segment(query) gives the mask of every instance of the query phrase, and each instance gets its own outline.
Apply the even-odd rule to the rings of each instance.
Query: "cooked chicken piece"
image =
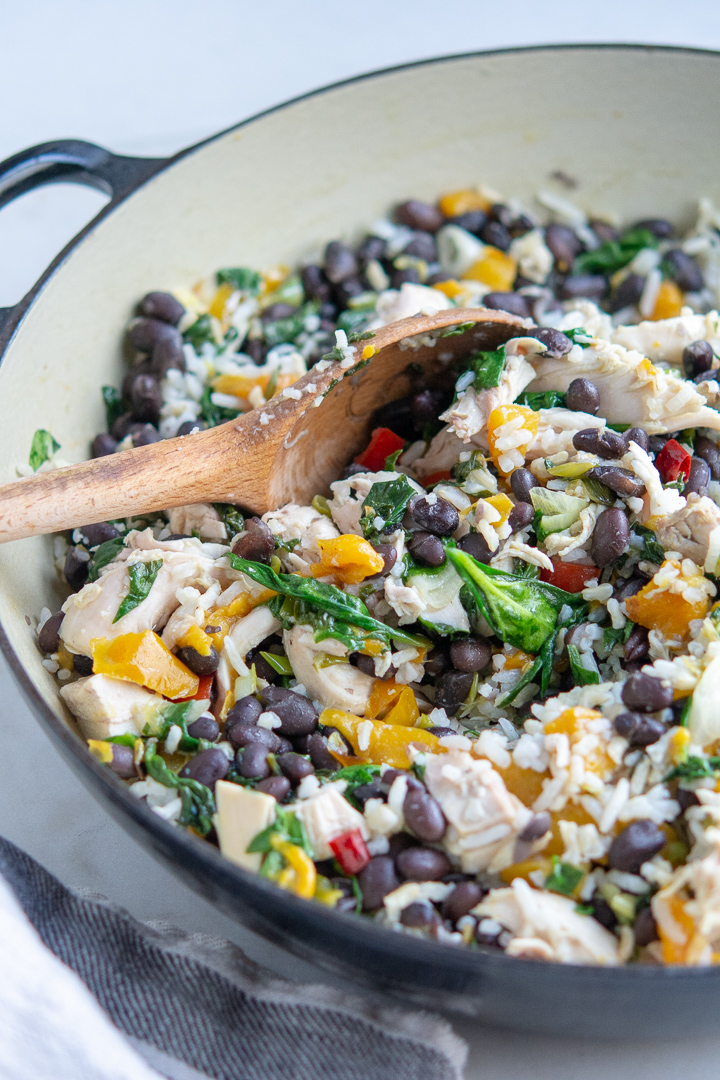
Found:
[[[226,529],[217,510],[208,503],[199,503],[175,507],[169,511],[169,526],[172,533],[184,534],[191,536],[196,532],[202,540],[224,542],[228,539]]]
[[[525,358],[526,353],[530,355],[545,351],[537,339],[529,338],[520,338],[509,341],[506,347],[507,360],[498,385],[492,388],[478,391],[471,387],[461,392],[457,400],[438,418],[447,423],[450,429],[466,443],[470,442],[487,449],[487,425],[489,416],[495,408],[512,403],[517,397],[535,378],[535,371]],[[512,348],[524,351],[510,351]]]
[[[402,474],[392,471],[380,471],[354,474],[347,479],[334,482],[329,486],[334,495],[328,504],[334,522],[341,534],[350,534],[363,535],[360,520],[362,512],[362,503],[375,483],[385,482],[399,479]],[[420,493],[424,490],[414,481],[408,477],[409,484]]]
[[[385,579],[384,593],[386,601],[399,617],[399,624],[404,625],[414,622],[427,610],[427,604],[416,589],[411,585],[405,585],[390,574]]]
[[[399,290],[390,289],[380,293],[376,306],[376,315],[369,325],[370,329],[376,329],[397,321],[420,313],[428,315],[452,307],[451,301],[439,290],[418,284],[405,282]]]
[[[301,541],[289,555],[285,556],[284,561],[291,572],[298,572],[306,569],[311,564],[320,560],[318,541],[337,537],[339,533],[331,520],[310,506],[300,506],[292,502],[277,510],[271,511],[265,514],[262,519],[281,542],[297,539]]]
[[[364,817],[343,796],[336,788],[329,787],[319,790],[319,793],[292,805],[293,810],[304,825],[313,854],[314,859],[321,860],[332,858],[333,852],[329,845],[330,841],[351,831],[359,830],[364,839],[368,839],[369,833]]]
[[[298,625],[284,632],[283,637],[286,653],[296,678],[305,688],[310,698],[319,702],[323,708],[337,708],[363,717],[367,709],[370,694],[375,681],[373,677],[366,675],[348,663],[334,663],[324,667],[316,667],[314,663],[322,654],[345,655],[348,649],[333,638],[317,643],[314,639],[314,632],[310,626]],[[344,650],[340,654],[339,645]]]
[[[683,557],[688,558],[711,573],[716,573],[720,548],[720,531],[713,537],[716,530],[720,530],[720,509],[709,497],[691,493],[687,498],[685,505],[657,521],[655,527],[657,537],[664,549],[679,552]]]
[[[497,921],[513,935],[505,951],[509,955],[573,964],[590,963],[609,966],[618,965],[618,939],[591,916],[578,914],[576,900],[543,890],[534,889],[520,877],[514,879],[510,888],[493,889],[472,911],[479,918],[489,918]]]
[[[233,647],[243,660],[251,649],[255,648],[268,637],[281,629],[281,624],[266,605],[260,605],[251,611],[237,622],[228,635]],[[212,619],[212,613],[207,617]]]
[[[712,848],[706,857],[693,860],[676,869],[669,884],[656,893],[651,902],[652,911],[664,940],[675,947],[676,958],[673,962],[693,966],[707,966],[713,963],[716,952],[720,944],[720,830],[713,828],[707,830],[703,842]],[[678,906],[682,916],[682,922],[678,917]],[[691,920],[691,930],[686,924]]]
[[[467,452],[467,448],[461,439],[448,427],[444,427],[431,441],[424,455],[413,462],[411,468],[414,475],[421,479],[436,472],[449,471],[460,460],[460,456],[463,452]]]
[[[606,340],[611,340],[613,326],[611,317],[590,300],[580,298],[568,301],[563,305],[565,313],[560,322],[558,327],[563,333],[573,329],[584,328],[590,335]]]
[[[253,839],[276,819],[277,802],[272,796],[219,779],[215,786],[217,812],[213,818],[222,855],[248,870],[259,872],[263,857],[261,853],[248,853],[247,849]]]
[[[563,452],[567,452],[574,461],[578,454],[573,445],[573,436],[580,430],[591,428],[603,429],[605,425],[604,418],[581,412],[558,407],[538,410],[540,420],[538,430],[526,453],[526,458],[530,461],[540,458],[553,457]]]
[[[682,361],[682,350],[690,343],[701,340],[708,340],[717,354],[720,350],[720,317],[716,310],[704,315],[692,313],[687,307],[680,316],[656,321],[643,321],[636,325],[620,326],[613,332],[611,340],[627,349],[636,350],[652,361],[660,360],[679,365]]]
[[[537,376],[530,386],[530,391],[565,390],[574,379],[585,376],[597,386],[600,397],[599,416],[605,417],[608,423],[624,423],[640,426],[650,434],[701,426],[720,430],[720,413],[706,406],[705,399],[692,384],[655,367],[638,352],[629,350],[620,345],[596,339],[587,349],[574,346],[570,353],[558,359],[547,357],[532,357]]]
[[[122,734],[140,735],[148,719],[148,707],[156,703],[163,703],[163,698],[131,682],[113,678],[103,674],[96,674],[61,686],[59,693],[77,720],[84,738],[103,739]]]

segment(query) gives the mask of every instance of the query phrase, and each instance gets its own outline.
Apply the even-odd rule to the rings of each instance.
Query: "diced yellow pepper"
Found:
[[[338,582],[345,584],[357,584],[366,578],[382,571],[384,564],[382,556],[365,540],[354,534],[345,534],[335,538],[317,541],[322,558],[319,563],[312,564],[311,571],[314,577],[333,575]]]
[[[167,648],[158,635],[150,630],[139,633],[131,633],[119,636],[113,639],[97,638],[90,641],[94,672],[142,685],[170,699],[194,697],[199,688],[199,679]]]
[[[572,747],[589,733],[591,722],[598,720],[601,716],[597,711],[580,706],[575,706],[565,710],[557,717],[545,725],[545,734],[566,734]],[[601,775],[611,772],[615,768],[615,764],[602,747],[597,747],[584,756],[585,770]]]
[[[465,291],[456,279],[448,279],[448,280],[436,283],[432,287],[444,293],[448,298],[452,299],[461,293]]]
[[[406,727],[413,727],[419,718],[420,713],[414,693],[409,686],[405,686],[400,689],[400,693],[384,718],[386,723],[393,725],[398,725]]]
[[[691,740],[691,735],[689,730],[684,727],[677,727],[673,732],[670,738],[669,755],[673,764],[678,765],[686,759]]]
[[[217,650],[220,651],[225,637],[239,619],[243,618],[254,608],[272,598],[276,593],[271,590],[264,590],[258,594],[243,593],[238,596],[229,604],[210,612],[207,616],[205,631]],[[219,629],[210,631],[208,627],[216,627]]]
[[[259,387],[267,398],[268,388],[272,375],[265,373],[252,378],[242,375],[226,374],[218,376],[213,380],[212,385],[214,391],[243,399],[247,399],[254,388]],[[278,374],[274,381],[275,385],[274,395],[290,386],[298,379],[299,375],[287,373],[289,374]]]
[[[362,355],[363,359],[368,360],[374,355],[376,350],[374,345],[366,345],[362,351]]]
[[[112,764],[113,758],[113,753],[112,744],[104,740],[87,739],[88,748],[95,757],[104,764]]]
[[[391,678],[386,680],[377,680],[372,689],[366,711],[366,716],[375,719],[384,719],[388,711],[397,700],[403,687],[395,683],[395,679]]]
[[[523,669],[534,661],[535,657],[518,649],[514,649],[509,653],[505,654],[506,658],[503,670]]]
[[[654,308],[649,318],[654,321],[680,316],[684,302],[684,296],[682,291],[676,283],[670,280],[664,280],[660,286]]]
[[[494,247],[487,245],[481,258],[462,274],[462,279],[479,281],[493,291],[510,291],[517,274],[517,267],[513,258],[508,254]]]
[[[58,648],[58,661],[61,667],[72,672],[74,669],[73,654],[69,652],[62,641],[61,641]]]
[[[442,195],[439,201],[439,206],[443,214],[447,217],[456,217],[469,212],[478,210],[487,211],[491,204],[489,199],[473,189],[464,189]]]
[[[690,632],[689,624],[692,620],[703,619],[707,612],[709,600],[703,592],[698,600],[690,601],[686,600],[683,595],[658,588],[653,577],[635,596],[627,598],[626,604],[628,615],[632,621],[646,628],[659,630],[665,637],[688,640]],[[681,570],[681,564],[675,560],[669,560],[671,566]],[[698,574],[697,579],[698,586],[704,582],[703,574]],[[694,584],[694,579],[689,578],[688,585]]]
[[[524,456],[539,428],[539,414],[526,406],[514,404],[500,406],[492,410],[488,419],[488,439],[490,452],[494,462],[503,474],[507,475],[498,464],[505,451],[496,448],[496,441],[499,437],[498,432],[506,423],[520,416],[523,421],[522,428],[523,432],[527,432],[527,436],[517,448]]]
[[[675,895],[666,899],[677,935],[670,936],[663,926],[662,920],[658,924],[658,932],[662,947],[663,960],[665,964],[680,965],[687,963],[690,946],[696,935],[696,930],[694,921],[686,909],[684,901]]]
[[[177,643],[180,648],[187,647],[193,648],[200,656],[210,656],[213,646],[211,638],[198,625],[193,625],[179,638]]]
[[[501,515],[500,520],[492,523],[496,529],[505,522],[513,509],[514,505],[508,496],[502,493],[498,493],[487,498],[484,501],[495,508]]]
[[[508,885],[516,878],[522,878],[527,881],[530,881],[530,874],[539,870],[547,877],[552,871],[552,863],[551,859],[540,854],[536,856],[532,856],[518,863],[513,864],[500,872],[500,876]]]
[[[312,898],[315,894],[317,879],[317,871],[313,861],[302,848],[292,843],[285,841],[274,835],[271,839],[271,846],[280,853],[288,865],[278,874],[277,885],[303,898]]]
[[[411,728],[365,719],[337,709],[324,709],[320,717],[320,724],[335,727],[351,743],[355,756],[359,761],[377,764],[387,764],[394,768],[409,769],[412,763],[408,752],[411,745],[419,750],[432,753],[442,752],[438,737],[429,731],[417,727]],[[371,723],[372,728],[366,748],[361,751],[358,746],[361,738],[358,731],[360,725]],[[348,759],[330,750],[336,758],[344,763]]]
[[[234,291],[232,286],[228,283],[224,283],[217,289],[209,308],[209,314],[220,321],[222,321],[226,303]]]
[[[317,881],[314,895],[314,899],[330,907],[334,907],[341,898],[345,895],[342,890],[333,888],[329,879],[321,875],[317,875]]]

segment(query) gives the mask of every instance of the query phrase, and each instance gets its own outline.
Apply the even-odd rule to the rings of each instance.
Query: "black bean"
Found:
[[[408,790],[403,803],[403,812],[407,829],[418,839],[427,843],[438,843],[444,835],[447,827],[447,823],[440,805],[421,784],[413,785],[408,784]]]
[[[86,547],[93,548],[109,540],[115,539],[120,536],[119,530],[114,526],[108,522],[102,522],[84,526],[80,529]]]
[[[247,743],[242,749],[238,750],[235,761],[235,767],[240,776],[246,779],[264,779],[270,776],[272,771],[267,758],[269,751],[267,746],[257,740]],[[264,729],[256,729],[260,731]]]
[[[159,433],[155,427],[151,423],[146,423],[137,431],[132,434],[132,443],[135,448],[157,442],[161,440]]]
[[[685,498],[691,493],[695,493],[701,496],[707,495],[709,483],[711,479],[711,472],[710,467],[704,459],[694,456],[691,460],[689,477],[685,485],[684,492]]]
[[[510,477],[510,484],[512,492],[517,500],[531,505],[530,491],[539,486],[539,482],[535,477],[530,470],[521,467],[514,470]]]
[[[638,712],[625,712],[619,714],[613,722],[615,730],[633,746],[646,746],[655,743],[666,731],[665,725],[660,721]]]
[[[591,555],[594,565],[601,567],[609,566],[626,551],[629,543],[630,533],[626,514],[618,507],[604,509],[597,519],[592,535],[591,548]]]
[[[539,839],[545,835],[552,826],[552,820],[550,814],[546,811],[535,813],[523,829],[518,835],[517,839],[523,842],[531,843]]]
[[[565,278],[557,290],[559,298],[565,300],[579,298],[586,298],[598,301],[604,296],[607,290],[607,281],[602,275],[584,274]]]
[[[245,520],[244,527],[245,531],[237,537],[233,544],[232,551],[238,557],[252,561],[258,561],[269,563],[275,548],[275,539],[267,524],[257,517],[253,517]]]
[[[109,434],[99,433],[94,439],[91,445],[91,457],[96,458],[106,456],[114,453],[117,447],[117,441]]]
[[[679,804],[683,813],[692,806],[700,805],[698,797],[694,791],[682,788],[679,787],[675,794],[675,799]]]
[[[425,676],[434,679],[445,672],[451,666],[448,654],[442,646],[435,646],[427,655],[424,666],[425,672]]]
[[[502,948],[499,943],[499,938],[502,931],[500,929],[495,932],[489,933],[480,929],[480,922],[475,926],[475,939],[478,945],[498,949]]]
[[[265,747],[266,752],[278,753],[281,748],[281,741],[274,731],[254,724],[238,722],[230,723],[226,722],[224,736],[234,748],[239,749],[254,743],[259,744]]]
[[[411,517],[422,529],[439,536],[450,536],[459,526],[459,513],[455,506],[446,500],[436,496],[420,496],[413,499],[409,507]]]
[[[178,428],[176,434],[177,437],[184,437],[202,430],[204,430],[205,426],[202,420],[198,419],[197,420],[185,421]]]
[[[283,802],[288,795],[292,786],[289,780],[284,776],[276,776],[274,775],[259,781],[256,786],[256,790],[269,795],[276,799],[279,803]]]
[[[160,341],[172,341],[182,345],[182,338],[178,330],[166,322],[153,318],[139,318],[129,325],[128,332],[128,339],[133,348],[144,353],[150,353]]]
[[[569,337],[560,331],[549,327],[542,327],[538,328],[533,328],[526,331],[527,336],[533,337],[546,346],[547,351],[544,355],[551,358],[559,358],[570,352],[573,347],[573,342]]]
[[[648,453],[649,447],[649,436],[642,428],[632,427],[622,435],[626,449],[631,441],[633,442]]]
[[[649,641],[648,636],[649,632],[647,628],[639,626],[635,626],[631,632],[623,648],[623,655],[626,663],[636,663],[645,658],[649,653]]]
[[[73,668],[76,673],[82,677],[90,677],[93,673],[93,662],[92,657],[81,654],[73,654]]]
[[[135,765],[133,748],[119,744],[112,744],[112,760],[110,763],[110,767],[115,774],[124,779],[129,779],[137,776],[137,771]]]
[[[481,534],[474,532],[469,532],[458,541],[458,547],[480,563],[488,564],[492,558],[492,554],[484,538]]]
[[[683,348],[682,359],[685,376],[690,379],[711,370],[715,355],[711,345],[706,340],[698,340]]]
[[[364,674],[374,677],[375,671],[374,659],[368,655],[360,653],[352,653],[349,658],[351,664]]]
[[[379,781],[376,780],[371,782],[361,785],[353,789],[352,794],[355,799],[363,805],[370,799],[378,799],[385,800],[386,793]]]
[[[479,234],[487,220],[487,214],[481,210],[474,210],[449,218],[447,223],[455,225],[473,234]]]
[[[326,737],[318,732],[314,732],[309,736],[307,750],[311,760],[316,769],[324,769],[334,771],[341,767],[328,749]]]
[[[440,538],[426,531],[419,531],[412,534],[408,544],[409,549],[413,556],[419,563],[431,567],[438,567],[444,564],[446,560],[445,549]]]
[[[180,777],[193,779],[212,789],[216,781],[224,778],[230,770],[230,762],[222,749],[213,747],[201,751],[196,755],[180,770]]]
[[[712,480],[720,480],[720,452],[716,443],[704,436],[696,436],[694,447],[694,455],[701,458],[709,465]]]
[[[212,715],[208,714],[204,714],[187,726],[188,733],[192,738],[201,739],[212,742],[216,741],[219,735],[219,725]]]
[[[437,706],[444,708],[449,715],[454,715],[469,693],[473,678],[472,674],[453,670],[441,676],[437,684],[435,702]]]
[[[624,872],[637,873],[644,862],[653,858],[666,844],[667,838],[664,832],[648,818],[631,822],[615,836],[608,852],[608,861],[611,868]]]
[[[460,881],[443,902],[442,911],[443,917],[450,920],[453,924],[466,915],[479,903],[483,895],[483,890],[475,881]]]
[[[243,352],[251,358],[255,364],[260,365],[264,364],[269,347],[259,338],[247,339],[243,346]],[[328,293],[331,286],[328,285]]]
[[[186,369],[185,357],[181,344],[175,340],[165,340],[159,342],[153,349],[150,359],[150,372],[159,379],[164,379],[170,369],[175,369],[185,373]]]
[[[672,237],[674,230],[672,223],[665,219],[650,218],[640,220],[633,225],[632,229],[644,229],[652,233],[658,239],[668,239]]]
[[[482,299],[483,306],[491,309],[504,311],[522,318],[531,318],[531,305],[527,297],[515,292],[492,292],[486,294]]]
[[[375,911],[382,907],[384,897],[398,887],[400,883],[396,873],[394,861],[390,855],[380,855],[372,858],[365,868],[357,874],[357,881],[362,894],[362,907],[364,911]]]
[[[399,205],[395,211],[395,217],[398,223],[405,225],[413,229],[435,233],[444,223],[444,216],[437,207],[418,200],[411,199]]]
[[[513,508],[508,517],[508,524],[513,533],[525,528],[531,524],[534,518],[534,510],[531,504],[524,502],[518,502]]]
[[[492,655],[492,649],[486,639],[479,637],[470,637],[452,642],[449,651],[450,660],[454,668],[459,672],[472,673],[480,671],[490,662]]]
[[[672,705],[674,698],[672,686],[653,676],[642,672],[636,672],[623,684],[622,693],[622,701],[630,710],[642,712],[656,712]]]
[[[123,440],[127,435],[133,422],[132,413],[126,412],[115,419],[110,429],[110,436],[118,442]]]
[[[418,268],[414,266],[393,269],[390,275],[390,287],[394,289],[400,289],[404,283],[411,283],[415,284],[420,283],[420,274]]]
[[[339,241],[331,241],[326,246],[324,256],[324,268],[327,279],[334,285],[357,276],[359,268],[355,254],[348,246]]]
[[[402,254],[422,259],[427,263],[432,263],[437,261],[437,246],[434,236],[426,231],[416,231],[410,240],[403,249]]]
[[[84,549],[71,546],[68,548],[64,565],[64,574],[68,584],[74,591],[80,590],[87,580],[89,571],[89,555]]]
[[[277,757],[277,762],[285,776],[287,776],[293,785],[297,785],[306,776],[314,774],[315,768],[312,763],[303,756],[297,753],[290,752],[282,754]]]
[[[620,579],[619,583],[615,586],[613,595],[619,602],[637,594],[647,582],[641,578],[632,578],[630,579]]]
[[[371,261],[379,261],[384,259],[386,255],[387,245],[387,241],[375,235],[368,235],[359,245],[357,251],[358,258],[365,264]]]
[[[592,229],[600,241],[604,242],[608,240],[618,240],[620,236],[619,231],[612,225],[608,222],[600,219],[591,219],[589,223]]]
[[[564,274],[572,268],[576,257],[582,249],[582,243],[573,229],[568,226],[560,224],[549,224],[545,230],[545,243],[553,255],[557,269]]]
[[[704,280],[703,275],[695,259],[678,249],[674,249],[667,252],[664,256],[663,263],[668,275],[684,292],[697,292],[704,288]]]
[[[397,560],[397,550],[395,546],[391,544],[374,544],[375,551],[383,558],[383,569],[377,574],[370,577],[364,580],[374,580],[386,576],[393,568]]]
[[[501,203],[494,203],[490,208],[488,216],[491,220],[499,223],[509,230],[515,219],[515,213],[508,205]]]
[[[437,928],[439,921],[439,917],[433,905],[427,900],[413,901],[400,913],[399,920],[401,924],[410,928],[431,931]]]
[[[591,905],[593,909],[593,916],[602,926],[611,931],[616,927],[618,919],[612,909],[600,893],[595,893],[591,901]]]
[[[443,392],[431,389],[423,389],[413,396],[410,401],[410,410],[413,421],[420,432],[425,425],[436,421],[439,414],[446,408],[447,397]]]
[[[177,658],[196,675],[201,676],[213,675],[217,671],[219,664],[219,656],[214,646],[211,646],[209,654],[205,655],[199,652],[193,647],[187,646],[179,649],[177,653]]]
[[[439,738],[456,735],[457,733],[453,728],[444,726],[432,726],[425,729]]]
[[[65,614],[61,611],[50,616],[45,622],[39,632],[38,639],[38,643],[41,650],[46,653],[53,653],[57,651],[60,643],[59,632]]]
[[[275,729],[278,735],[289,737],[312,733],[317,728],[318,716],[315,708],[309,699],[288,689],[276,686],[267,686],[260,694],[266,709],[275,713],[282,721],[281,726]]]
[[[326,278],[322,269],[318,266],[313,265],[309,265],[302,268],[301,274],[304,291],[306,299],[323,301],[329,299],[331,291],[330,285]]]
[[[649,436],[649,452],[657,456],[661,451],[666,443],[672,436],[669,434],[664,434],[662,435],[653,435]]]
[[[140,314],[149,318],[159,319],[173,326],[177,325],[185,312],[185,308],[171,293],[159,291],[154,291],[145,295],[138,304]]]
[[[502,251],[506,251],[509,249],[512,239],[509,229],[497,221],[487,221],[480,231],[479,235],[483,242]]]
[[[566,397],[567,408],[574,411],[584,412],[594,415],[598,412],[600,405],[600,396],[597,386],[589,380],[584,378],[578,378],[573,380],[567,388]]]
[[[399,854],[396,860],[396,865],[399,872],[405,879],[419,881],[431,881],[438,880],[450,871],[450,861],[444,853],[435,849],[417,846],[409,848]]]
[[[621,435],[609,429],[587,428],[576,432],[572,441],[575,449],[595,454],[606,459],[617,459],[622,457],[626,451],[625,443]]]
[[[264,710],[262,705],[255,696],[249,695],[238,700],[232,708],[228,712],[226,720],[226,727],[235,723],[252,724],[256,724],[259,717]]]
[[[590,479],[594,479],[602,483],[612,491],[622,496],[629,497],[641,497],[645,491],[645,485],[637,479],[636,475],[632,471],[613,465],[595,466],[587,472],[586,476]]]
[[[648,905],[640,911],[637,916],[633,927],[636,946],[645,946],[658,939],[658,934],[657,925],[651,909]]]
[[[344,310],[349,307],[352,299],[365,291],[365,288],[358,278],[351,278],[340,283],[334,287],[333,294],[334,300],[337,305],[339,310]],[[419,280],[419,274],[416,269],[414,274],[417,274],[417,280]]]
[[[281,319],[285,319],[294,315],[298,309],[295,306],[290,304],[279,302],[270,305],[263,310],[261,317],[263,322],[273,322]]]
[[[642,296],[645,284],[645,277],[635,273],[629,273],[613,291],[608,302],[608,309],[613,313],[637,304]]]

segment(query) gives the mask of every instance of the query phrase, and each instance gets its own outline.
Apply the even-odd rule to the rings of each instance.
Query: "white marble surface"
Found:
[[[507,0],[502,4],[473,0],[367,0],[361,5],[345,5],[326,0],[275,0],[271,12],[240,0],[103,0],[38,0],[31,5],[0,4],[0,39],[4,44],[0,78],[0,159],[44,139],[72,136],[99,142],[121,153],[166,154],[274,103],[315,87],[359,72],[432,55],[476,49],[559,41],[638,41],[720,48],[720,7],[705,0],[678,6],[647,0],[578,3],[557,1]],[[3,749],[0,832],[24,848],[68,884],[101,892],[143,919],[157,919],[235,940],[255,959],[296,979],[316,979],[318,973],[219,915],[140,849],[82,788],[42,733],[0,660],[0,745]],[[596,1080],[609,1075],[673,1080],[681,1073],[716,1075],[720,1038],[666,1044],[625,1043],[617,1045],[501,1033],[456,1019],[455,1026],[470,1042],[469,1080],[517,1080],[531,1075],[540,1080]],[[105,202],[100,194],[65,185],[33,193],[0,212],[0,306],[12,304],[26,291],[56,252]]]

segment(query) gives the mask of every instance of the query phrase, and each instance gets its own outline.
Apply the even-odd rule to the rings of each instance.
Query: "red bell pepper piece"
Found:
[[[689,478],[691,463],[691,455],[674,439],[669,439],[665,444],[655,460],[655,465],[664,483],[670,483],[677,480],[681,476],[686,483]]]
[[[363,453],[355,458],[355,463],[361,465],[369,471],[380,471],[384,469],[386,458],[405,446],[406,441],[387,428],[376,428],[372,433],[370,443]]]
[[[451,472],[448,470],[440,470],[430,474],[424,479],[423,483],[426,488],[428,488],[443,481],[449,481],[451,478]]]
[[[566,563],[553,559],[553,568],[552,572],[542,569],[540,573],[540,580],[571,593],[581,592],[592,579],[599,579],[600,570],[593,566],[581,565]]]
[[[329,846],[342,870],[346,875],[355,875],[365,867],[370,861],[370,855],[359,827],[328,842]]]
[[[199,684],[197,693],[189,698],[170,699],[175,703],[180,703],[191,700],[196,700],[211,699],[212,695],[212,690],[214,675],[199,676]]]

